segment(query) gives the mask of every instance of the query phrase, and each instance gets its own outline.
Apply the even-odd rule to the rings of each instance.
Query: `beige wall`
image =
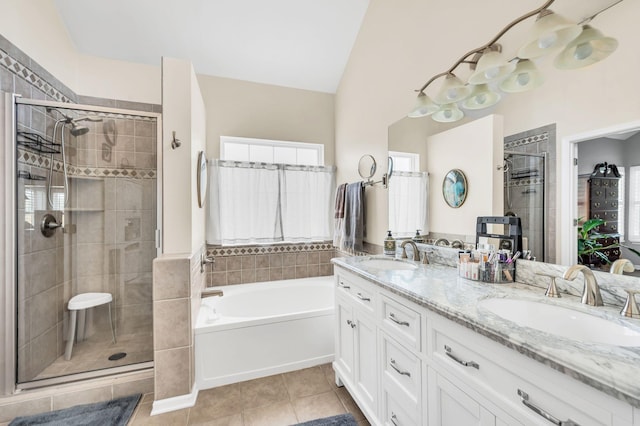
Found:
[[[436,3],[417,0],[406,0],[401,7],[396,3],[379,0],[372,0],[336,95],[336,153],[339,181],[357,180],[357,159],[365,152],[384,159],[387,148],[387,126],[401,119],[413,105],[417,89],[431,76],[448,68],[464,53],[491,39],[505,24],[521,14],[540,6],[540,1],[529,0],[517,2],[491,0],[476,2],[458,0]],[[636,119],[640,111],[640,96],[629,95],[639,91],[640,81],[635,76],[640,63],[637,47],[640,30],[634,20],[640,13],[640,3],[625,1],[596,18],[592,24],[620,41],[620,48],[607,60],[582,70],[562,71],[553,69],[550,58],[543,59],[541,69],[548,76],[545,85],[534,92],[509,96],[493,112],[504,116],[504,134],[508,135],[555,122],[559,144],[565,136]],[[379,190],[368,202],[368,241],[380,244],[385,234],[387,217],[386,196]],[[580,10],[593,11],[594,4],[570,0],[554,5],[554,10],[580,19]],[[505,38],[505,53],[517,50],[518,38]],[[559,176],[565,154],[558,149],[559,157],[557,171]],[[563,192],[559,190],[556,202],[559,207]],[[556,242],[559,252],[563,244],[559,237]],[[525,34],[517,29],[515,36]],[[461,74],[469,72],[461,67]]]
[[[234,136],[325,144],[325,164],[330,165],[334,164],[334,95],[330,94],[209,76],[198,75],[198,79],[207,111],[207,153],[212,158],[219,158],[220,149],[219,144],[220,136]]]
[[[495,169],[497,165],[502,164],[502,117],[492,115],[432,136],[426,140],[427,150],[427,169],[429,173],[430,191],[429,220],[431,229],[450,234],[475,235],[476,217],[481,216],[500,216],[503,211],[503,197],[502,193],[503,171]],[[465,174],[468,185],[468,195],[463,205],[455,209],[448,206],[441,195],[442,191],[442,183],[446,175],[452,169],[459,169]],[[498,163],[494,159],[494,152],[498,152]]]

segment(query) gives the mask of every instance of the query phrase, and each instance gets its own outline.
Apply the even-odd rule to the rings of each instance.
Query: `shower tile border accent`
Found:
[[[67,173],[72,176],[89,177],[119,177],[145,179],[157,179],[157,169],[140,169],[112,168],[90,167],[83,167],[67,165]],[[22,149],[18,149],[18,155],[17,159],[18,163],[29,166],[33,166],[43,168],[49,168],[51,159],[43,155],[39,155]],[[53,164],[54,171],[62,171],[63,166],[62,162],[54,159]]]
[[[28,67],[13,57],[3,49],[0,49],[0,64],[5,68],[17,76],[21,78],[55,100],[60,102],[73,103],[72,99],[68,97]]]
[[[334,248],[331,242],[320,242],[316,243],[295,243],[264,245],[253,245],[226,247],[207,245],[207,256],[231,256],[257,254],[267,254],[288,253],[303,252],[318,251],[333,250]]]
[[[549,140],[549,131],[542,133],[517,139],[504,143],[504,147],[505,149],[509,148],[513,148],[525,145],[541,142]]]

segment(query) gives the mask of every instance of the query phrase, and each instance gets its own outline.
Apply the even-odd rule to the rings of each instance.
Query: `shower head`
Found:
[[[78,125],[75,120],[71,122],[71,126],[72,126],[70,131],[71,135],[76,136],[76,137],[82,135],[83,135],[89,132],[89,128],[85,126],[81,125]]]

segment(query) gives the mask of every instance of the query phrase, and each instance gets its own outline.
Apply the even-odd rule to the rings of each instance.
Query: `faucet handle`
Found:
[[[421,263],[424,264],[429,264],[428,255],[427,256],[427,251],[422,251],[420,257],[421,255]]]
[[[406,250],[406,247],[402,247],[402,252],[401,257],[402,259],[406,259],[408,258]]]
[[[556,283],[556,278],[560,278],[554,275],[541,273],[537,273],[536,275],[542,276],[550,278],[550,282],[545,292],[545,296],[550,297],[556,298],[560,298],[562,296],[561,295],[557,288]]]
[[[625,289],[628,294],[625,304],[620,313],[622,315],[626,317],[635,318],[640,318],[640,309],[637,304],[635,297],[636,293],[640,292],[639,290]]]

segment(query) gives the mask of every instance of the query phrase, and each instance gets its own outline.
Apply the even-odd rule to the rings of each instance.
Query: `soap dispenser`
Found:
[[[419,228],[417,231],[416,229],[416,232],[415,236],[411,239],[416,243],[424,243],[424,238],[421,236]]]
[[[393,237],[391,231],[389,230],[387,236],[384,241],[384,249],[383,251],[385,255],[394,256],[395,256],[396,248],[396,241]]]

